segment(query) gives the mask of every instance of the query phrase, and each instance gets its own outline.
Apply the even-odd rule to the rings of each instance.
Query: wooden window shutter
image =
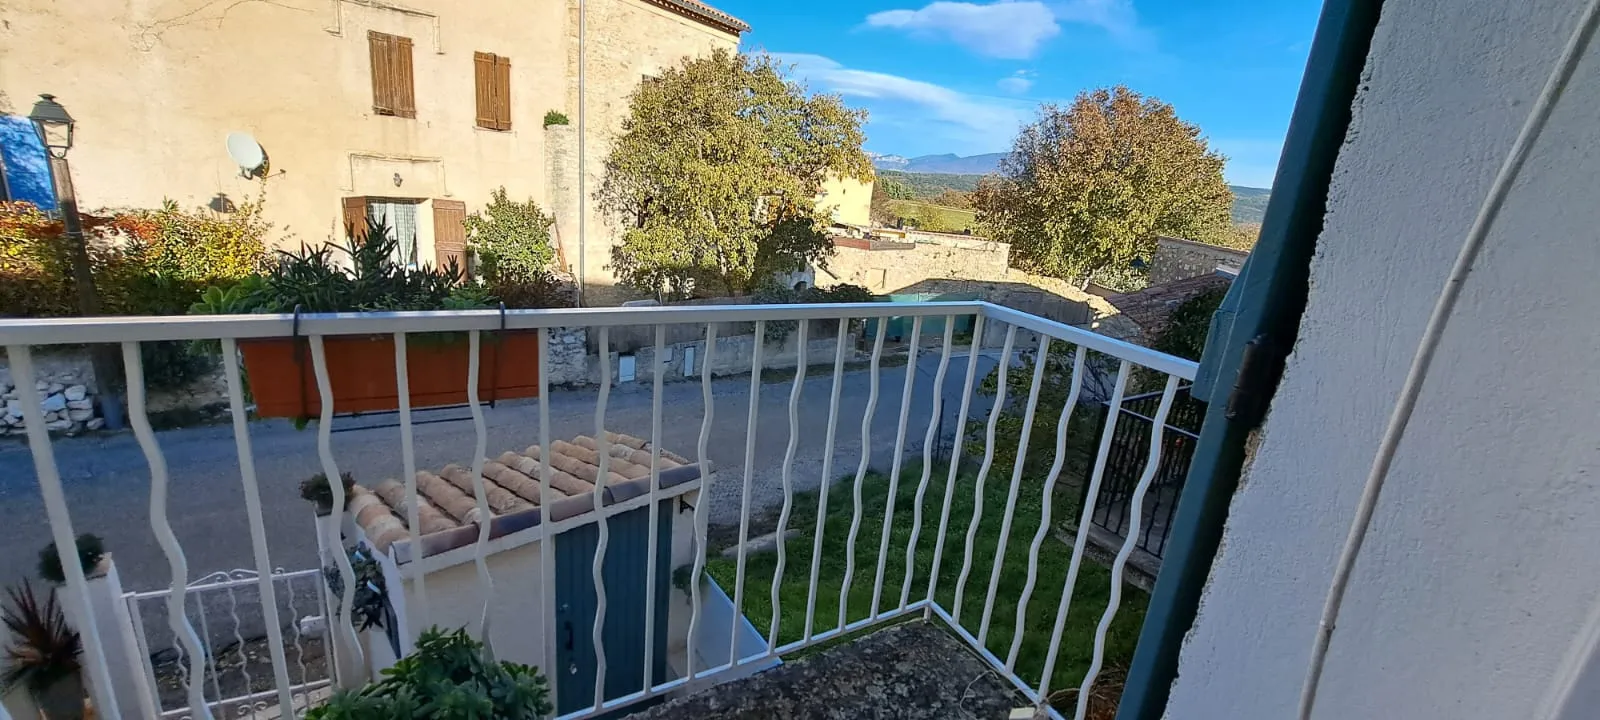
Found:
[[[497,129],[504,130],[511,130],[511,103],[510,99],[511,87],[511,67],[509,58],[501,56],[494,56],[493,83]]]
[[[369,54],[371,65],[371,76],[374,111],[380,114],[392,115],[396,112],[393,105],[392,76],[392,52],[389,40],[392,36],[369,30]]]
[[[457,268],[463,271],[467,270],[466,247],[466,234],[464,222],[466,216],[465,205],[462,201],[435,199],[433,203],[435,262],[437,267],[444,268],[449,267],[453,259]]]
[[[363,197],[345,197],[343,201],[343,222],[347,238],[353,244],[363,241],[368,228],[367,219],[368,215],[367,198]]]
[[[498,129],[498,119],[496,110],[494,92],[495,70],[495,55],[475,51],[474,56],[476,111],[476,123],[479,128]]]
[[[369,53],[371,65],[374,110],[377,114],[411,118],[415,118],[415,103],[412,58],[412,42],[410,38],[369,31]]]
[[[402,117],[415,118],[416,112],[412,56],[413,44],[409,37],[396,37],[395,60],[398,82],[397,89],[396,114]]]

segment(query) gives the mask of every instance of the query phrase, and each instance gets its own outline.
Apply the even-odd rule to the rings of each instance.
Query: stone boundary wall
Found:
[[[1149,285],[1156,285],[1214,273],[1218,266],[1241,267],[1248,255],[1248,251],[1234,249],[1201,243],[1179,238],[1162,237],[1158,239],[1156,250],[1152,258],[1149,273]]]

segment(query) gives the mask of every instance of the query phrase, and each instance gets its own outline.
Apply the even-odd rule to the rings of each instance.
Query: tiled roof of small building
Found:
[[[556,522],[593,510],[593,492],[599,476],[599,447],[593,438],[581,435],[570,441],[554,441],[548,453],[537,445],[486,459],[481,470],[490,512],[491,534],[497,536],[538,525],[546,516]],[[470,465],[450,464],[436,471],[417,472],[419,534],[423,545],[420,555],[407,549],[404,555],[415,557],[431,555],[476,541],[480,517]],[[351,488],[347,509],[374,548],[384,553],[392,546],[409,545],[407,489],[403,481],[387,478],[370,487],[357,484]],[[626,434],[608,433],[610,443],[605,505],[628,500],[649,493],[651,452],[648,442]],[[700,466],[677,454],[662,450],[660,458],[660,481],[663,489],[700,479]],[[548,508],[540,507],[540,458],[548,455],[551,471],[551,502]]]
[[[1231,278],[1216,274],[1193,277],[1148,287],[1136,292],[1110,296],[1106,300],[1139,326],[1147,338],[1152,337],[1165,329],[1174,310],[1185,302],[1215,288],[1226,288],[1232,283]]]

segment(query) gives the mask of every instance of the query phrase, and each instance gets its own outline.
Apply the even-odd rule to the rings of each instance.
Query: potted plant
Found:
[[[299,491],[301,498],[314,504],[317,516],[327,516],[333,512],[333,497],[327,476],[323,473],[318,473],[299,484]],[[355,485],[352,472],[344,472],[340,475],[347,503],[351,495],[351,488]]]
[[[481,643],[471,638],[465,630],[445,631],[432,627],[420,635],[415,651],[384,671],[384,679],[358,690],[337,692],[326,704],[309,710],[305,720],[389,720],[395,717],[419,720],[534,720],[551,712],[547,682],[536,668],[509,662],[494,662]]]
[[[20,590],[14,587],[8,589],[10,603],[0,613],[0,619],[12,636],[5,652],[6,664],[0,679],[0,689],[25,689],[48,720],[76,720],[84,717],[84,685],[81,672],[81,638],[70,628],[52,590],[42,604],[33,591],[30,583],[25,579]]]
[[[200,314],[259,313],[307,313],[482,309],[497,306],[500,300],[487,286],[466,277],[457,266],[409,268],[394,261],[396,242],[388,228],[377,218],[368,218],[368,231],[352,235],[348,245],[279,253],[274,263],[262,274],[230,288],[210,288],[190,312]],[[241,341],[240,348],[258,416],[306,419],[320,415],[321,403],[307,337]],[[399,394],[392,334],[365,336],[327,336],[324,340],[326,364],[336,412],[372,412],[398,409]],[[466,333],[424,333],[407,338],[408,385],[412,408],[466,403],[469,347]],[[538,393],[537,334],[529,330],[489,333],[481,345],[478,397],[485,400],[531,397]],[[348,263],[335,262],[335,251],[348,256]]]
[[[85,575],[92,577],[106,556],[104,541],[99,537],[89,532],[78,535],[75,541],[77,557]],[[55,543],[51,543],[39,552],[38,573],[43,579],[56,585],[66,584],[65,572]]]

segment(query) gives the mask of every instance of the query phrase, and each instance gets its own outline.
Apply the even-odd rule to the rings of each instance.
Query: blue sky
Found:
[[[1120,84],[1173,104],[1180,117],[1199,126],[1212,145],[1230,158],[1225,173],[1231,183],[1265,188],[1271,183],[1320,8],[1320,0],[979,0],[968,2],[918,0],[709,0],[713,5],[748,22],[754,29],[745,36],[744,48],[778,54],[812,90],[841,93],[850,105],[869,109],[868,150],[910,156],[951,152],[966,155],[1007,150],[1018,126],[1032,119],[1040,102],[1068,103],[1081,90]]]

